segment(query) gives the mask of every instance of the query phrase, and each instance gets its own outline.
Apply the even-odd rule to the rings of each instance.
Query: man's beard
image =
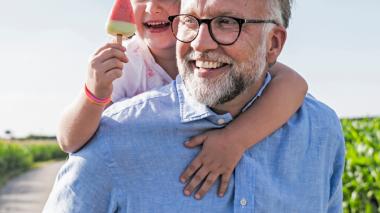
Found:
[[[238,63],[228,56],[222,54],[211,52],[206,52],[196,56],[198,58],[202,58],[203,60],[214,61],[229,63],[231,67],[229,71],[221,74],[222,75],[210,79],[198,77],[191,68],[189,61],[194,60],[195,54],[193,51],[187,54],[184,59],[177,58],[179,71],[188,92],[199,102],[211,107],[213,107],[219,104],[223,104],[232,100],[239,95],[245,92],[249,88],[250,88],[261,79],[263,73],[266,65],[266,46],[265,42],[260,42],[262,43],[256,50],[246,63]]]

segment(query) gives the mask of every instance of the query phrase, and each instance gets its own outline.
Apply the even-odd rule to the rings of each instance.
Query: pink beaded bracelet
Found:
[[[85,93],[87,98],[90,102],[101,106],[105,106],[111,102],[111,97],[106,98],[102,99],[97,97],[93,94],[91,92],[88,88],[86,84],[85,85]]]

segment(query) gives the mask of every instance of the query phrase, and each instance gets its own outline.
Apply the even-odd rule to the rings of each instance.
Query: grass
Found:
[[[61,151],[59,147],[55,141],[45,141],[33,140],[31,141],[0,141],[0,187],[9,179],[18,175],[32,168],[36,168],[40,166],[42,162],[53,160],[65,159],[67,156],[67,154]]]

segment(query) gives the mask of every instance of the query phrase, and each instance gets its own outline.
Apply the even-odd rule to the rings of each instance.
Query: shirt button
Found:
[[[247,201],[245,198],[241,199],[240,202],[241,206],[246,206],[248,202]]]
[[[220,125],[221,125],[225,123],[225,120],[224,119],[220,119],[216,122]]]

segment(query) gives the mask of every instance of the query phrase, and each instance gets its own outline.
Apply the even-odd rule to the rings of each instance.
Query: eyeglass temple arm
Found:
[[[265,20],[253,19],[251,20],[245,20],[244,24],[245,23],[272,23],[276,25],[280,25],[274,20]]]

